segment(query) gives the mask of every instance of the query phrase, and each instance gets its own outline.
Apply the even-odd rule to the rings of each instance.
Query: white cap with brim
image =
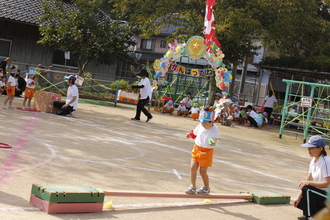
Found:
[[[300,145],[303,147],[307,148],[318,147],[322,147],[324,148],[326,144],[325,140],[320,136],[319,135],[315,135],[311,137],[310,137],[308,142],[304,144]]]

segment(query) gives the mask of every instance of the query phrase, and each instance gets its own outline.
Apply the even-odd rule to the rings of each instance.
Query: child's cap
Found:
[[[10,68],[10,72],[13,73],[17,73],[18,71],[18,66],[14,65],[13,64]]]
[[[173,101],[171,100],[169,100],[167,104],[169,105],[173,105]]]
[[[326,144],[325,140],[321,137],[323,136],[317,135],[313,135],[315,136],[310,137],[308,143],[303,144],[300,146],[307,148],[318,147],[322,147],[324,148]]]
[[[267,112],[263,112],[262,115],[264,115],[266,118],[268,115],[268,113]]]
[[[184,102],[185,101],[180,101],[180,104],[183,104]]]
[[[34,69],[30,69],[28,72],[28,75],[35,75],[35,73]]]
[[[198,103],[194,103],[193,105],[194,107],[198,107],[200,105]]]
[[[199,117],[199,121],[202,123],[206,123],[214,120],[214,116],[215,112],[213,111],[207,111],[203,109],[203,110],[200,111]]]

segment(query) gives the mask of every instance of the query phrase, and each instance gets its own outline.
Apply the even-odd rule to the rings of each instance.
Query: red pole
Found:
[[[195,198],[216,199],[239,199],[252,200],[253,195],[251,194],[212,194],[206,195],[196,194],[192,195],[180,193],[170,193],[162,192],[164,193],[144,192],[122,192],[110,191],[106,191],[105,196],[129,197],[154,197],[175,198]]]

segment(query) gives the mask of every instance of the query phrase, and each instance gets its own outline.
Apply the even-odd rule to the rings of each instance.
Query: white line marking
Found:
[[[177,179],[182,179],[182,178],[179,173],[178,173],[176,169],[173,169],[174,174],[179,178]]]

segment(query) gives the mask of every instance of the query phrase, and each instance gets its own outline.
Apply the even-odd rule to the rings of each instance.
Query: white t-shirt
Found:
[[[27,79],[26,88],[29,88],[34,89],[35,88],[35,84],[31,85],[28,84],[32,84],[30,83],[34,82],[34,80],[29,78]]]
[[[17,85],[17,81],[14,77],[10,75],[8,79],[8,83],[7,81],[8,85],[10,82],[10,86],[16,86]]]
[[[187,98],[184,98],[182,101],[184,102],[186,107],[189,108],[193,107],[192,106],[192,101],[190,98],[187,102]]]
[[[230,106],[234,103],[233,102],[230,98],[226,98],[225,101],[225,106],[228,107],[232,107]]]
[[[184,105],[181,106],[180,104],[177,109],[179,111],[186,111],[186,106]]]
[[[273,108],[274,108],[275,104],[277,101],[276,97],[274,96],[268,97],[270,96],[266,96],[265,98],[266,102],[265,101],[264,107]]]
[[[140,86],[143,85],[145,86],[142,88],[140,88],[140,95],[141,99],[146,99],[148,96],[150,101],[152,97],[152,90],[149,79],[147,77],[143,79],[142,78],[138,85]]]
[[[315,164],[315,158],[313,158],[310,164],[309,169],[309,173],[311,173],[313,178],[313,181],[318,182],[323,182],[325,177],[329,177],[330,175],[330,157],[326,156],[320,156],[319,159],[318,159]],[[323,188],[323,190],[327,190],[327,188]]]
[[[262,125],[262,119],[260,115],[258,114],[253,110],[249,112],[249,116],[251,116],[254,120],[255,118],[255,122],[256,121],[258,125]]]
[[[209,129],[208,130],[203,127],[201,123],[199,123],[195,129],[193,131],[194,134],[196,135],[195,144],[201,147],[206,148],[213,148],[215,147],[209,144],[209,139],[212,138],[219,138],[218,129],[216,125],[214,125]]]
[[[168,103],[166,103],[165,106],[167,110],[169,110],[173,108],[174,108],[173,105],[174,104],[168,105]]]
[[[192,107],[190,110],[191,113],[199,113],[200,109],[199,107]]]
[[[5,83],[1,81],[0,82],[0,87],[6,86],[5,85]]]
[[[72,103],[69,105],[72,106],[75,111],[77,108],[78,103],[79,95],[78,89],[76,85],[71,85],[73,86],[69,86],[67,91],[66,104],[70,102],[72,100],[74,96],[76,96],[76,100]]]

